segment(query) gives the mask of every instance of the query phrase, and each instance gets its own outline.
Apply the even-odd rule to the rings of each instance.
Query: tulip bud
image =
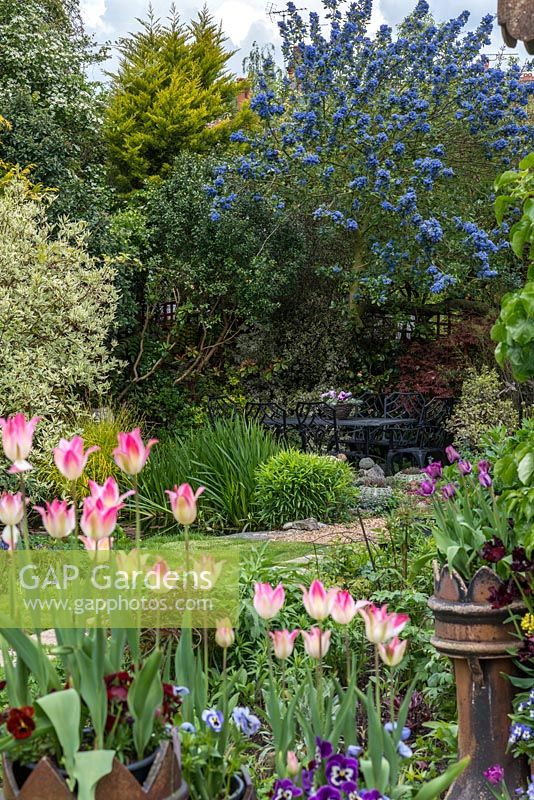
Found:
[[[215,635],[215,639],[218,646],[224,649],[227,649],[233,645],[235,641],[235,633],[228,618],[226,618],[217,622],[217,627]]]
[[[381,658],[384,664],[390,667],[395,667],[400,664],[404,657],[407,645],[407,640],[400,641],[397,636],[395,637],[387,643],[378,643],[378,650]]]
[[[179,487],[175,486],[173,491],[167,490],[166,491],[170,498],[171,506],[173,514],[177,522],[185,526],[191,525],[195,520],[197,516],[197,501],[199,497],[205,490],[204,486],[199,487],[194,494],[192,487],[187,483],[183,483]]]
[[[321,631],[318,627],[314,627],[308,632],[302,630],[302,634],[304,641],[304,646],[307,653],[310,657],[317,660],[323,658],[327,653],[330,646],[331,632],[330,630]]]
[[[37,505],[33,508],[40,514],[45,529],[52,538],[59,539],[68,537],[75,528],[75,511],[72,505],[69,509],[66,501],[59,501],[56,497],[51,504],[45,500],[46,509]]]
[[[294,751],[287,751],[287,774],[294,777],[298,774],[299,770],[299,763],[296,755]]]
[[[30,470],[32,466],[28,463],[27,459],[32,448],[34,431],[41,418],[35,417],[27,421],[23,413],[18,413],[6,419],[0,417],[0,426],[2,429],[2,443],[5,455],[13,463],[8,471],[11,473],[17,473]]]
[[[306,590],[304,586],[299,587],[303,590],[303,603],[309,616],[316,620],[321,621],[325,619],[330,615],[337,591],[336,589],[332,589],[327,592],[320,580],[314,580],[311,585],[309,590]]]
[[[290,657],[294,648],[294,643],[300,631],[297,629],[290,632],[286,629],[273,632],[268,632],[273,642],[273,647],[275,655],[278,659],[284,660]]]
[[[364,620],[367,639],[372,643],[377,644],[386,642],[400,633],[409,621],[409,616],[405,614],[388,613],[386,604],[379,608],[371,604],[366,608],[359,611]]]
[[[0,497],[0,521],[5,525],[10,526],[14,526],[22,521],[24,513],[24,509],[21,492],[14,494],[5,491]]]
[[[353,620],[358,610],[369,605],[369,601],[361,601],[355,602],[350,593],[345,590],[336,592],[332,606],[331,613],[333,620],[339,624],[347,625]]]
[[[138,474],[144,467],[149,456],[150,451],[153,445],[157,443],[158,439],[150,439],[145,447],[141,437],[140,429],[138,428],[128,433],[122,432],[118,434],[118,438],[119,446],[113,450],[114,459],[118,467],[127,474],[132,475]]]
[[[267,620],[274,618],[280,611],[285,601],[285,592],[281,583],[274,590],[269,583],[256,583],[253,604],[256,611],[262,619]]]

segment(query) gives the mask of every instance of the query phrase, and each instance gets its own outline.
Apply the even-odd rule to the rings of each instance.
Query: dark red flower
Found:
[[[515,547],[512,552],[512,560],[511,567],[512,571],[525,573],[534,570],[534,561],[527,558],[526,551],[524,547]]]
[[[492,563],[496,563],[502,560],[506,554],[506,549],[504,544],[501,539],[495,536],[492,540],[485,542],[481,552],[481,558],[486,561]]]
[[[521,662],[528,662],[534,659],[534,637],[528,637],[523,643],[517,654],[518,657]]]
[[[516,588],[512,581],[507,582],[509,583],[502,584],[498,587],[490,590],[489,598],[493,609],[499,609],[505,607],[513,602],[518,597],[518,593]]]
[[[166,720],[170,720],[175,715],[182,703],[182,699],[176,687],[168,683],[163,683],[163,701],[161,710],[163,718]]]
[[[18,708],[9,709],[6,726],[8,731],[16,740],[23,740],[29,738],[36,727],[33,718],[35,712],[32,706],[26,706]]]
[[[106,676],[104,678],[107,690],[107,697],[109,702],[127,703],[128,690],[132,682],[133,678],[127,671],[120,671],[122,672],[113,673]]]

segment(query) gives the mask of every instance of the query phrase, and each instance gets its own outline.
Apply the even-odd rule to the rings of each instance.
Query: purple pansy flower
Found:
[[[346,752],[348,757],[357,758],[363,753],[363,747],[355,745],[349,745]]]
[[[249,707],[235,707],[232,713],[232,718],[235,723],[246,736],[252,736],[257,733],[261,726],[259,718],[250,712]]]
[[[407,745],[405,743],[409,738],[411,734],[411,729],[406,726],[402,728],[400,740],[397,745],[397,751],[402,758],[410,758],[413,754],[412,749]],[[391,734],[397,730],[397,723],[388,722],[384,724],[384,730]]]
[[[312,762],[309,769],[302,769],[301,774],[301,783],[302,787],[307,794],[312,790],[315,772],[314,765],[315,767],[315,762]]]
[[[303,795],[303,791],[298,787],[289,779],[276,780],[273,792],[272,800],[291,800],[295,797],[300,797]]]
[[[353,781],[357,779],[359,769],[357,760],[353,758],[347,757],[341,754],[336,754],[329,758],[326,765],[325,774],[329,785],[339,787],[348,781]]]
[[[442,496],[446,499],[451,499],[456,493],[456,488],[453,483],[448,483],[441,488]]]
[[[319,737],[316,737],[315,742],[316,745],[315,758],[316,763],[319,764],[323,760],[329,758],[333,753],[333,746],[329,741],[320,739]]]
[[[361,790],[360,797],[355,800],[384,800],[383,795],[376,789],[369,790]]]
[[[221,711],[211,708],[213,709],[207,709],[202,712],[202,721],[206,723],[213,731],[218,732],[223,728],[224,717]]]
[[[332,786],[323,786],[318,789],[314,794],[309,797],[309,800],[343,800],[341,792],[336,788]]]

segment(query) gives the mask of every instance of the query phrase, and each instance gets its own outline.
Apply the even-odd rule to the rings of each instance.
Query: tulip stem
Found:
[[[71,481],[71,491],[72,499],[74,514],[74,530],[75,542],[78,542],[78,525],[77,488],[76,480]]]
[[[390,693],[390,720],[394,730],[395,720],[395,697],[396,691],[395,670],[393,669],[391,670]]]
[[[20,473],[19,478],[20,491],[21,495],[23,510],[22,530],[24,545],[26,550],[30,550],[29,533],[28,519],[27,510],[27,503],[25,482],[24,478],[23,473]]]
[[[346,683],[348,688],[348,684],[349,686],[351,675],[351,670],[350,647],[349,634],[348,630],[348,626],[344,626],[344,640],[346,663]]]
[[[375,643],[375,693],[377,712],[381,719],[381,704],[380,681],[380,663],[378,647]]]
[[[138,489],[138,477],[136,473],[132,477],[133,486],[135,493],[135,540],[136,548],[140,548],[141,542],[141,519],[139,498]]]

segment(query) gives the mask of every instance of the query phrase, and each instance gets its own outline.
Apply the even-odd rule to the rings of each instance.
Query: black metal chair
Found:
[[[393,392],[385,396],[384,401],[384,416],[392,419],[415,418],[418,422],[422,420],[425,404],[424,396],[419,393],[397,392]]]
[[[445,457],[445,447],[447,443],[447,434],[441,426],[422,424],[416,427],[410,426],[396,426],[390,432],[390,444],[386,458],[386,473],[392,475],[395,463],[399,459],[409,459],[412,464],[422,469],[429,463],[429,459],[444,461]]]
[[[304,452],[312,451],[339,454],[338,428],[335,407],[331,406],[326,403],[308,402],[310,403],[299,403],[296,408],[296,412],[302,444],[302,448]]]
[[[250,401],[245,406],[244,413],[246,420],[251,420],[274,432],[278,436],[285,439],[287,435],[286,417],[287,417],[285,409],[278,404],[273,402],[254,402]]]
[[[443,427],[450,416],[454,405],[454,398],[450,397],[432,397],[425,400],[423,415],[423,419],[424,423],[434,427]]]
[[[242,413],[241,409],[227,396],[210,396],[208,399],[208,414],[211,424],[213,424],[219,420],[228,418]]]
[[[354,406],[354,412],[352,416],[360,418],[380,417],[384,416],[384,398],[382,395],[368,391],[367,391],[356,398],[356,402]]]

